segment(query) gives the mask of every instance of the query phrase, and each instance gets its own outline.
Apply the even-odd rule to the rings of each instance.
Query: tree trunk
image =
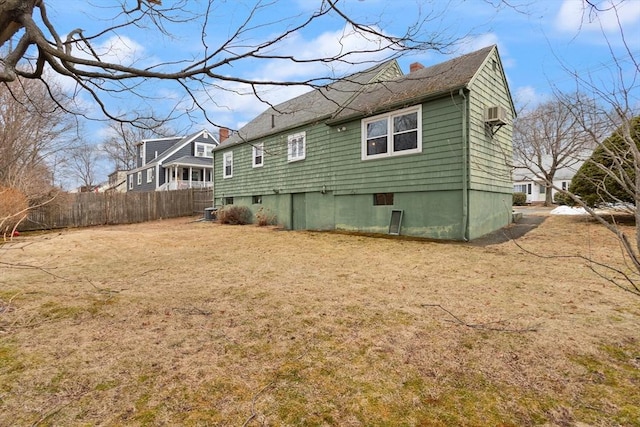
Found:
[[[545,195],[545,199],[544,206],[552,206],[553,204],[553,190],[552,186],[547,186],[546,189]]]
[[[40,4],[40,0],[0,0],[0,47],[3,47],[4,45],[22,26],[18,21],[18,17],[26,13],[27,14],[31,15],[36,4]]]

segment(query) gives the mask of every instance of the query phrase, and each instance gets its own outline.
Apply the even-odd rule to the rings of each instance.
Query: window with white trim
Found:
[[[147,183],[151,183],[153,180],[153,168],[150,168],[146,170],[146,181]]]
[[[128,180],[128,189],[131,190],[133,189],[133,175],[129,175]]]
[[[422,152],[422,120],[421,105],[362,120],[362,160],[373,159],[401,155],[418,153]]]
[[[288,136],[288,161],[290,162],[297,161],[305,159],[306,151],[306,133],[304,132],[294,134]]]
[[[225,152],[223,155],[223,178],[231,178],[233,175],[233,153],[234,152],[230,151],[229,152]]]
[[[264,162],[264,143],[260,143],[253,146],[252,163],[252,167],[256,168],[257,167],[262,167]]]
[[[204,157],[211,158],[213,157],[212,150],[214,149],[215,145],[211,144],[201,143],[196,143],[195,146],[195,156],[198,157]]]
[[[521,192],[527,194],[531,194],[531,184],[515,184],[514,187],[514,192]]]
[[[137,185],[141,185],[142,183],[142,172],[140,171],[138,172],[137,173]]]

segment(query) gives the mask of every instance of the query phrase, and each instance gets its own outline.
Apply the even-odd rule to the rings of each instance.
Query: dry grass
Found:
[[[511,242],[485,247],[311,232],[281,232],[272,228],[221,225],[180,219],[135,225],[73,230],[23,238],[0,249],[0,270],[0,425],[340,425],[423,426],[640,425],[640,301],[594,275],[580,259],[532,257]],[[619,248],[602,227],[580,219],[553,217],[518,241],[526,249],[549,255],[587,254],[608,263],[618,263]]]

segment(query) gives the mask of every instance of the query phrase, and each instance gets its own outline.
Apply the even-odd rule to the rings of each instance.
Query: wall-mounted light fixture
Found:
[[[347,130],[348,129],[344,126],[340,127],[338,127],[337,130],[337,132],[343,132]]]

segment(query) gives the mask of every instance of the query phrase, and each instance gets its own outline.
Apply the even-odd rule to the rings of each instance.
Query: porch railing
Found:
[[[179,180],[175,180],[164,184],[158,188],[158,191],[167,191],[187,189],[192,188],[198,189],[213,188],[213,182],[207,181],[197,181]]]

